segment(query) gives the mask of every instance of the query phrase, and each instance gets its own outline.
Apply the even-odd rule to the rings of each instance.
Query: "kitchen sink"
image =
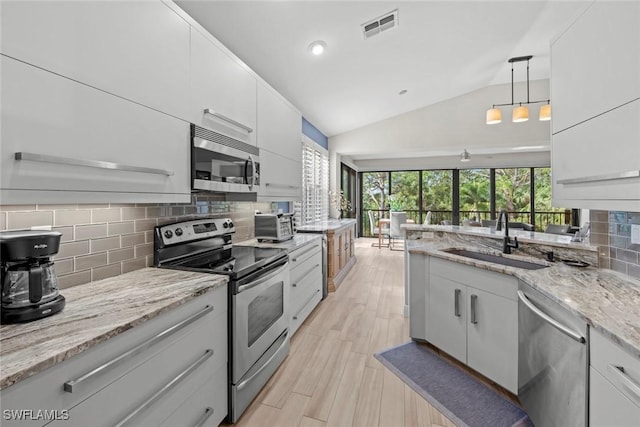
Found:
[[[502,256],[483,253],[462,249],[450,248],[441,251],[460,256],[493,263],[519,268],[530,270],[535,270],[549,267],[546,265],[540,264],[519,260],[508,258]]]

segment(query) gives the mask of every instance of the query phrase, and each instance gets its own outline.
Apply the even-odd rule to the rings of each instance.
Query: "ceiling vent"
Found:
[[[394,28],[399,25],[398,18],[398,10],[396,9],[379,17],[365,23],[361,25],[362,30],[364,35],[364,38],[367,39],[380,33],[387,30]]]

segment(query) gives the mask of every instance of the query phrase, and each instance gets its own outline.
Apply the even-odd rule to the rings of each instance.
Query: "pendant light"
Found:
[[[486,124],[494,124],[501,123],[502,119],[502,113],[500,109],[495,107],[506,106],[513,106],[512,117],[512,122],[517,123],[528,121],[529,117],[528,104],[547,103],[540,108],[539,117],[539,121],[547,121],[551,119],[551,111],[550,100],[530,101],[529,94],[529,62],[533,55],[524,56],[511,58],[507,62],[511,63],[511,103],[499,104],[492,105],[492,108],[487,110],[486,115]],[[527,61],[527,77],[526,81],[527,87],[527,98],[526,102],[520,102],[516,103],[514,100],[514,63]]]

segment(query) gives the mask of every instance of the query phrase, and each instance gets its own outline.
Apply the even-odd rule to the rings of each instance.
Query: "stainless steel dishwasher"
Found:
[[[520,282],[518,293],[519,301],[518,314],[519,326],[518,383],[519,387],[518,396],[533,423],[538,427],[587,427],[588,413],[588,354],[587,325],[558,304],[527,285]]]

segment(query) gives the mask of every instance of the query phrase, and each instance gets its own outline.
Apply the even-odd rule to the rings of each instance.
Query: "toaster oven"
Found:
[[[294,235],[293,217],[293,213],[265,214],[258,213],[254,214],[255,232],[256,239],[260,242],[265,241],[272,241],[279,242],[291,239]]]

